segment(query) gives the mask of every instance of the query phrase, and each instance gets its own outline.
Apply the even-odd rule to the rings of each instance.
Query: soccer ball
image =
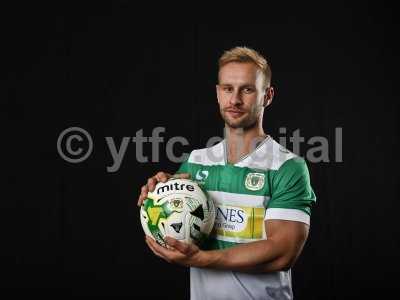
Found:
[[[160,182],[155,186],[154,192],[149,192],[142,206],[140,212],[141,223],[144,230],[145,234],[153,238],[161,245],[166,247],[165,236],[170,236],[180,241],[200,245],[209,235],[213,227],[216,213],[214,203],[205,193],[196,182],[186,179],[171,179],[164,183]]]

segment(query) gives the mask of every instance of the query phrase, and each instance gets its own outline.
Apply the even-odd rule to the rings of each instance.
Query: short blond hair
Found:
[[[225,65],[232,62],[239,62],[243,63],[252,62],[261,70],[264,75],[264,86],[265,88],[269,86],[271,82],[272,72],[271,74],[271,69],[266,59],[260,54],[256,50],[246,47],[235,47],[231,49],[226,51],[225,51],[219,59],[218,64],[220,69]]]

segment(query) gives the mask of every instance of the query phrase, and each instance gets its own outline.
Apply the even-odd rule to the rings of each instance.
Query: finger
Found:
[[[147,185],[148,191],[152,192],[152,190],[153,192],[156,184],[157,184],[157,180],[154,176],[150,178],[149,178],[147,182]]]
[[[175,251],[167,248],[160,245],[154,240],[152,238],[148,237],[147,240],[153,247],[155,250],[166,258],[168,259],[172,259],[174,257]]]
[[[181,242],[171,237],[167,236],[165,239],[166,243],[170,246],[182,253],[186,255],[190,253],[190,245],[186,243]]]
[[[158,172],[155,176],[157,180],[163,182],[163,183],[169,180],[172,176],[171,174],[163,172]]]
[[[180,179],[190,179],[191,176],[190,173],[178,173],[180,174],[176,174],[172,175],[173,178]]]
[[[156,241],[149,237],[146,237],[146,242],[147,242],[149,246],[155,254],[170,263],[173,261],[172,258],[172,253],[168,251],[163,252],[165,251],[163,250],[168,250],[164,247],[159,245]]]
[[[145,237],[145,241],[154,254],[158,255],[156,256],[161,256],[161,255],[153,245],[151,242],[151,238],[150,238],[146,236]]]
[[[144,185],[143,187],[142,185],[141,191],[141,195],[140,193],[139,198],[137,204],[139,206],[140,206],[146,198],[148,193],[148,189],[146,185]]]
[[[152,246],[152,248],[156,249],[155,245],[159,245],[158,244],[154,239],[154,238],[151,237],[146,235],[145,237],[145,241],[150,245]]]
[[[148,193],[148,189],[147,185],[143,185],[141,188],[141,193],[143,194],[147,194]]]
[[[138,206],[140,206],[146,198],[148,193],[148,189],[146,185],[142,186],[141,190],[141,194],[139,196],[138,202]]]
[[[158,251],[155,245],[158,245],[157,242],[154,241],[151,237],[145,236],[145,241],[151,250],[157,255],[161,257],[162,257],[161,253]]]
[[[150,243],[149,239],[146,238],[145,240],[148,246],[153,253],[157,256],[163,259],[168,261],[169,262],[167,258],[166,258],[160,253],[155,248],[152,243]]]

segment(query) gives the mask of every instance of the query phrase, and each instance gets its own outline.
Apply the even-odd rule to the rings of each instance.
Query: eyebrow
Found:
[[[240,85],[239,88],[245,88],[247,87],[256,88],[256,85],[250,84],[242,84],[244,85]],[[225,87],[232,86],[233,86],[233,84],[227,83],[222,83],[217,85]]]

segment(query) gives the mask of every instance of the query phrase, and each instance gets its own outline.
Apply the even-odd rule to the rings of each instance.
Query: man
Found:
[[[188,245],[167,236],[166,243],[173,248],[168,249],[161,246],[150,238],[146,238],[147,244],[156,255],[172,263],[176,263],[191,267],[191,299],[293,299],[290,269],[301,252],[309,231],[311,205],[316,199],[310,184],[308,171],[305,161],[281,146],[265,133],[262,127],[263,111],[273,100],[274,90],[271,84],[271,70],[266,60],[254,50],[244,47],[236,47],[224,53],[219,61],[218,83],[216,89],[221,115],[225,122],[226,138],[212,147],[192,151],[187,161],[182,164],[175,177],[200,180],[217,207],[217,215],[214,227],[213,235],[202,249],[194,245]],[[139,206],[158,181],[166,182],[172,175],[160,171],[148,181],[142,189],[138,202]]]

